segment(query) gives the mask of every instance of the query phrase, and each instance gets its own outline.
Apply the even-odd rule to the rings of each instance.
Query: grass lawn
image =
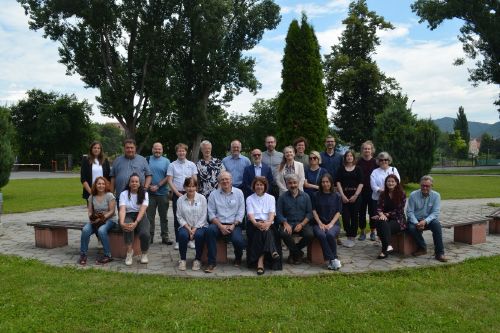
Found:
[[[303,278],[293,277],[210,279],[194,279],[106,272],[102,271],[52,267],[36,261],[0,255],[0,273],[2,280],[0,287],[0,332],[34,331],[42,332],[142,331],[233,332],[433,332],[500,332],[498,310],[500,306],[500,256],[470,260],[460,264],[418,269],[408,269],[384,273],[336,274]]]
[[[444,174],[453,175],[500,175],[500,168],[496,168],[498,169],[481,169],[475,170],[477,169],[457,170],[445,170],[433,169],[431,172],[432,175]]]
[[[3,213],[13,213],[33,211],[50,208],[72,206],[85,204],[85,200],[81,198],[82,190],[82,186],[79,178],[58,178],[54,179],[24,179],[10,180],[8,184],[2,189],[4,205]]]

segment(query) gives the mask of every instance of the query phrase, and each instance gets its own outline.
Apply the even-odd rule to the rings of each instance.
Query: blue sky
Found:
[[[410,5],[413,1],[401,0],[368,0],[368,6],[393,24],[397,29],[380,33],[382,43],[374,57],[382,70],[389,76],[395,77],[410,100],[415,100],[412,110],[421,118],[455,117],[459,106],[463,106],[469,120],[491,123],[498,121],[498,113],[492,103],[498,95],[498,86],[482,84],[473,88],[468,80],[467,66],[452,66],[453,59],[464,55],[457,37],[462,22],[455,20],[446,22],[432,32],[423,24],[418,24],[418,17],[411,12]],[[96,106],[95,96],[98,90],[86,89],[77,76],[65,76],[65,66],[58,63],[57,43],[42,38],[42,31],[35,32],[28,29],[28,21],[20,5],[14,0],[1,0],[0,17],[0,104],[9,105],[25,97],[25,92],[33,88],[64,93],[73,93],[80,99],[84,98]],[[344,0],[305,1],[276,1],[281,7],[282,21],[276,30],[266,32],[260,44],[247,54],[257,59],[256,75],[263,87],[256,96],[246,92],[235,98],[228,109],[232,112],[247,113],[256,98],[270,98],[276,96],[281,86],[281,60],[283,56],[284,41],[289,24],[295,18],[299,20],[303,11],[308,15],[309,21],[314,27],[321,47],[321,54],[328,54],[332,45],[336,43],[343,29],[341,21],[346,17],[349,1]],[[93,120],[101,122],[109,121],[94,108]],[[472,62],[468,60],[467,65],[472,66]],[[330,107],[330,113],[335,111]]]

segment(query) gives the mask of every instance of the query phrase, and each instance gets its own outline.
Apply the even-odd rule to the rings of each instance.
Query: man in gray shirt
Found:
[[[279,190],[277,184],[275,183],[275,179],[278,168],[283,159],[283,153],[275,150],[277,142],[274,136],[269,135],[265,139],[265,143],[267,150],[263,152],[262,157],[262,162],[270,167],[272,171],[273,177],[273,183],[271,184],[271,188],[270,193],[274,195],[276,199],[279,194]]]
[[[152,174],[146,159],[140,155],[136,155],[136,142],[132,139],[126,139],[124,142],[124,148],[125,154],[119,157],[114,160],[110,174],[111,180],[111,191],[114,192],[117,199],[117,207],[119,207],[118,200],[121,192],[124,191],[131,175],[136,172],[139,175],[140,181],[146,191],[148,190],[150,183],[151,185]]]
[[[244,249],[246,245],[242,234],[241,225],[244,216],[245,210],[244,196],[241,190],[232,186],[232,177],[230,173],[226,171],[222,171],[218,178],[219,184],[219,188],[211,192],[208,201],[208,215],[210,223],[207,239],[208,255],[208,266],[205,270],[206,274],[214,271],[216,264],[216,241],[218,237],[225,236],[230,237],[235,253],[235,267],[241,266],[241,260]]]

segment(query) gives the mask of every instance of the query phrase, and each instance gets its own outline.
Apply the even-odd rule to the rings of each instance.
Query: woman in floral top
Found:
[[[213,190],[217,188],[218,184],[218,180],[217,179],[220,173],[225,170],[225,168],[220,159],[211,156],[212,148],[212,144],[207,140],[201,142],[200,147],[203,157],[196,164],[198,171],[198,192],[203,195],[207,198]]]

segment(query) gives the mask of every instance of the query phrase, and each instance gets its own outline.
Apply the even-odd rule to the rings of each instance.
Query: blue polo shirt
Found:
[[[167,174],[168,167],[170,163],[170,161],[168,158],[161,156],[157,158],[153,155],[149,157],[149,166],[152,174],[152,178],[151,185],[158,185],[162,179],[166,178]],[[167,181],[161,186],[160,186],[156,192],[150,192],[150,195],[154,195],[161,196],[167,195],[169,190]]]

